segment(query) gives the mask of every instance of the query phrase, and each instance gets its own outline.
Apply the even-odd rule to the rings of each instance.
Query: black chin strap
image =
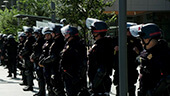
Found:
[[[93,34],[93,38],[95,41],[95,39],[99,34],[98,32],[98,34],[94,36]]]
[[[143,38],[141,38],[142,40],[143,45],[144,43],[144,48],[146,51],[146,46],[149,45],[150,41],[151,43],[152,38],[146,43],[145,43]]]
[[[72,36],[67,37],[69,38],[65,38],[65,41],[69,41],[67,40]]]

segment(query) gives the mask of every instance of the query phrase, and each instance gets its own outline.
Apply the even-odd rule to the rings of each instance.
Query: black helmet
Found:
[[[49,27],[45,27],[42,29],[42,34],[44,35],[53,33],[52,32],[52,31]]]
[[[54,31],[52,32],[55,33],[61,33],[61,31],[62,25],[60,24],[48,23],[49,25],[50,30]]]
[[[107,32],[108,31],[108,27],[106,23],[103,21],[96,19],[91,18],[87,18],[86,21],[86,26],[93,31],[91,32],[94,33]]]
[[[70,36],[78,36],[78,32],[79,33],[77,28],[69,25],[67,25],[61,28],[61,32],[63,35],[64,36],[68,34],[70,34]]]
[[[144,39],[151,38],[160,38],[162,34],[162,32],[158,26],[156,24],[152,23],[146,23],[148,24],[143,24],[135,26],[130,27],[130,31],[133,36],[135,37],[139,37],[139,36]]]
[[[32,33],[33,32],[33,28],[25,26],[23,26],[23,29],[25,33]]]

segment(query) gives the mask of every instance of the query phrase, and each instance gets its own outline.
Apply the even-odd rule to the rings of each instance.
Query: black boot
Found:
[[[33,87],[31,86],[27,86],[29,87],[26,87],[22,90],[25,91],[33,91]]]
[[[10,74],[6,77],[12,77],[12,74]]]
[[[25,86],[28,84],[27,83],[23,83],[25,82],[19,84],[22,86],[26,85]]]

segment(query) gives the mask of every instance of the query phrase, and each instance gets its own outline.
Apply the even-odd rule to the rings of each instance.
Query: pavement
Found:
[[[6,69],[2,66],[0,66],[0,96],[32,96],[36,93],[38,92],[38,84],[37,80],[34,79],[34,90],[32,91],[23,91],[23,88],[27,86],[21,86],[18,84],[22,82],[21,77],[21,75],[18,75],[20,72],[21,71],[17,70],[17,78],[9,77],[7,77],[8,73],[8,70]],[[112,87],[111,91],[110,96],[115,96],[116,92],[115,87],[113,84]],[[46,93],[48,93],[47,91]]]
[[[19,76],[18,74],[16,79],[15,77],[15,79],[11,77],[7,77],[8,73],[8,71],[6,68],[5,70],[3,66],[0,66],[0,96],[34,96],[32,95],[38,92],[38,84],[36,80],[34,80],[34,91],[26,91],[28,92],[23,91],[23,88],[27,86],[21,86],[18,84],[22,82],[20,74]],[[19,71],[16,72],[19,74]]]

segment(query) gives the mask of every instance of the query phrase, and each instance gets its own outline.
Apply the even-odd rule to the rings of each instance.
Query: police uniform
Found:
[[[27,91],[33,90],[33,86],[32,88],[33,84],[33,76],[34,66],[32,62],[30,60],[30,55],[32,54],[33,50],[33,46],[32,46],[36,40],[35,39],[32,35],[31,35],[27,37],[25,43],[24,42],[24,47],[21,53],[21,55],[25,61],[25,66],[24,64],[25,69],[25,73],[28,86],[29,87],[27,87],[22,90]],[[25,32],[29,32],[27,33],[32,34],[33,29],[29,27],[28,26],[25,30]]]
[[[108,27],[104,21],[94,19],[94,22],[92,18],[91,30],[93,35],[93,36],[96,41],[93,45],[90,51],[89,50],[88,61],[89,68],[88,72],[89,82],[93,85],[91,85],[93,93],[94,93],[93,96],[109,96],[109,95],[111,88],[111,80],[110,76],[112,75],[112,71],[114,64],[114,46],[113,42],[114,40],[110,37],[105,37],[107,30]],[[98,35],[100,35],[100,37],[99,39],[95,39],[99,36]],[[88,18],[86,22],[89,20]],[[95,33],[96,35],[94,35]]]
[[[42,51],[42,46],[44,45],[45,41],[43,37],[38,37],[37,41],[33,44],[33,52],[31,56],[29,57],[34,60],[35,67],[36,73],[38,77],[38,80],[39,92],[33,96],[45,96],[46,92],[45,91],[45,81],[43,72],[43,68],[38,65],[39,61],[39,58],[42,53],[43,49]],[[37,34],[41,34],[41,29],[38,29],[33,32],[36,33],[37,31]]]
[[[86,83],[86,69],[87,65],[86,61],[87,57],[87,52],[86,48],[82,42],[80,42],[80,38],[78,36],[78,32],[77,28],[73,27],[69,25],[65,26],[61,29],[62,33],[64,36],[68,34],[71,36],[68,38],[67,39],[68,40],[63,50],[62,49],[61,58],[61,63],[60,63],[62,67],[61,71],[63,74],[63,79],[65,84],[67,95],[68,96],[77,96],[79,92],[80,92],[82,88],[87,86]],[[69,38],[72,38],[70,41]],[[64,38],[66,39],[66,37]]]
[[[170,55],[170,48],[169,48],[167,43],[162,39],[161,38],[161,31],[157,25],[152,23],[148,23],[141,26],[141,28],[138,26],[130,28],[132,29],[131,32],[136,32],[134,36],[140,36],[141,39],[143,44],[144,51],[142,51],[138,58],[138,62],[139,61],[141,65],[140,72],[140,84],[139,89],[138,96],[144,96],[149,95],[158,96],[162,96],[162,94],[162,93],[164,94],[163,96],[167,96],[169,94],[166,94],[165,89],[167,88],[168,84],[167,82],[164,86],[159,86],[163,83],[165,83],[166,82],[162,82],[170,73],[169,67],[170,67],[169,63],[170,63],[169,59]],[[148,46],[152,40],[154,40],[158,43],[154,43],[156,44],[151,46],[153,47],[148,48]],[[145,39],[149,39],[149,41],[147,43],[143,40]],[[135,28],[138,29],[138,32],[135,31]]]
[[[53,42],[50,47],[49,51],[49,55],[46,59],[45,57],[44,63],[46,64],[50,64],[51,66],[51,75],[50,73],[52,86],[53,87],[52,89],[55,94],[55,95],[60,96],[65,96],[64,87],[64,85],[61,78],[61,73],[59,72],[60,64],[59,66],[60,57],[60,53],[64,47],[65,43],[64,38],[62,35],[60,30],[62,26],[53,24],[52,22],[50,28],[51,29],[53,34],[55,34],[53,38]]]
[[[13,36],[11,35],[8,36],[8,41],[6,42],[6,46],[3,47],[7,50],[6,53],[7,51],[8,61],[8,68],[9,72],[8,72],[10,77],[11,75],[12,77],[12,72],[14,74],[14,78],[16,78],[16,63],[17,49],[17,42],[15,41]]]
[[[23,60],[20,59],[19,56],[22,52],[23,50],[24,44],[26,40],[26,36],[24,32],[20,34],[19,34],[18,38],[19,37],[18,51],[17,61],[18,65],[17,64],[18,67],[21,71],[22,78],[23,82],[19,84],[22,85],[27,85],[27,82],[25,73],[25,69],[23,65],[24,61],[23,63]],[[20,40],[21,39],[23,40]]]
[[[136,58],[139,54],[140,51],[141,53],[142,48],[143,50],[141,43],[140,45],[140,40],[132,36],[131,35],[129,31],[129,27],[132,26],[136,25],[136,23],[128,22],[127,23],[127,54],[128,54],[127,58],[128,62],[127,61],[128,74],[127,72],[128,76],[128,90],[129,96],[135,96],[135,94],[136,86],[134,85],[137,81],[138,77],[138,73],[137,69],[138,63],[136,62]],[[117,60],[116,65],[114,69],[115,69],[113,84],[114,82],[114,85],[118,85],[116,87],[117,95],[115,96],[119,96],[119,67],[118,60],[117,58]],[[116,53],[117,57],[118,58],[118,52]],[[136,50],[137,48],[137,52]]]

